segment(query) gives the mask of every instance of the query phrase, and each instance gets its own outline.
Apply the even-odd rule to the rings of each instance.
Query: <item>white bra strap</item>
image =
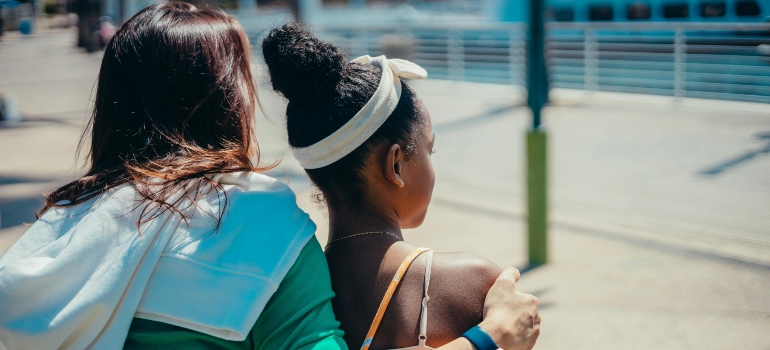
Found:
[[[422,307],[420,319],[420,333],[418,341],[420,346],[425,346],[427,338],[427,310],[429,298],[428,293],[431,271],[432,260],[433,254],[433,250],[427,251],[427,258],[425,272],[424,292],[424,296],[422,300]]]

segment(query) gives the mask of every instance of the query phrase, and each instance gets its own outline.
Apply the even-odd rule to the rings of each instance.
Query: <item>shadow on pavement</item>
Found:
[[[27,223],[30,224],[36,222],[35,213],[43,207],[44,201],[43,194],[34,196],[17,198],[8,198],[0,199],[0,228],[6,228]]]
[[[716,251],[682,246],[669,243],[665,241],[642,237],[618,231],[609,231],[598,228],[579,225],[553,220],[549,221],[549,228],[568,231],[572,233],[582,234],[599,237],[660,251],[682,255],[693,256],[765,270],[770,270],[770,265],[764,260],[760,261],[746,257],[741,257],[726,255]],[[509,220],[526,220],[526,215],[512,212],[504,209],[485,207],[444,198],[438,198],[434,197],[431,203],[477,213],[491,217]],[[539,265],[528,265],[518,268],[522,275],[537,269]]]
[[[434,125],[433,128],[435,132],[444,132],[460,130],[480,124],[498,119],[506,116],[506,113],[521,108],[525,107],[521,105],[508,105],[501,107],[492,109],[478,115]]]
[[[48,178],[36,178],[24,176],[0,175],[0,186],[5,185],[9,185],[25,183],[41,183],[54,181],[56,179]]]
[[[530,263],[522,267],[518,268],[521,275],[523,275],[535,270],[536,269],[540,267],[544,266],[544,264],[534,264]],[[534,292],[529,294],[535,294],[536,295]],[[545,290],[541,291],[545,293]]]
[[[770,155],[770,132],[756,134],[756,138],[762,139],[768,141],[769,143],[762,148],[748,151],[731,159],[725,161],[717,165],[700,171],[698,174],[708,176],[716,176],[732,168],[754,159],[762,155]]]
[[[7,228],[27,223],[30,224],[36,222],[35,213],[42,208],[44,201],[44,196],[41,192],[33,195],[21,196],[1,196],[6,191],[0,190],[0,228]],[[21,176],[9,175],[0,175],[0,186],[11,186],[19,184],[43,184],[52,183],[57,180],[52,178]]]

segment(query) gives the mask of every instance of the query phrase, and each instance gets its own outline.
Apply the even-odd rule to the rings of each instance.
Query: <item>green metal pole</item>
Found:
[[[528,36],[528,104],[532,112],[532,126],[527,135],[527,194],[528,216],[528,249],[530,265],[539,265],[547,263],[548,259],[547,218],[547,134],[541,127],[541,110],[548,97],[547,79],[544,54],[544,0],[530,0],[530,18]]]
[[[548,259],[547,215],[547,134],[543,129],[534,129],[527,132],[527,194],[528,216],[528,252],[530,265],[539,265],[547,263]]]

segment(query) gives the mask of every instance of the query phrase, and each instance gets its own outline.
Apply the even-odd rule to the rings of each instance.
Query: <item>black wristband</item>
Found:
[[[475,346],[477,350],[495,350],[499,349],[498,345],[494,341],[488,333],[479,326],[478,325],[471,328],[461,336],[466,338]]]

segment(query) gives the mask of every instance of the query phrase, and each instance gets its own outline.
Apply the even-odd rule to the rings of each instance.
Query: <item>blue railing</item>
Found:
[[[546,56],[551,87],[562,88],[664,95],[680,98],[689,97],[770,103],[770,23],[552,23],[547,26]],[[526,86],[526,27],[521,24],[418,25],[402,24],[396,26],[325,26],[316,28],[319,35],[343,47],[350,56],[387,54],[412,60],[426,68],[432,78],[519,85]],[[267,28],[250,28],[251,40],[259,40]]]

